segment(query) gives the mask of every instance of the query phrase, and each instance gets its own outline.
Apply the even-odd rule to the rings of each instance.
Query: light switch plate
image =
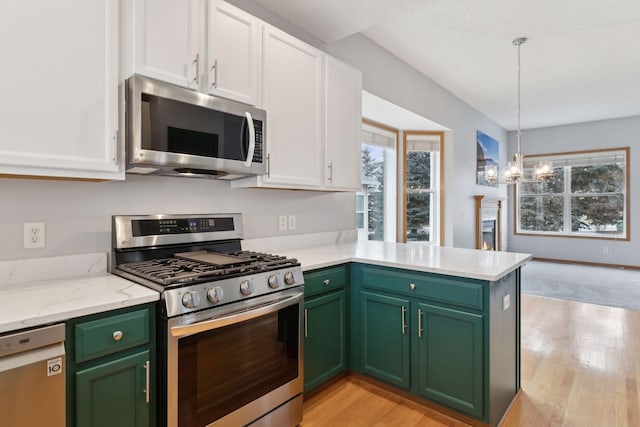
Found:
[[[296,216],[294,215],[289,215],[288,218],[288,226],[289,230],[295,230],[296,228]]]
[[[280,215],[279,218],[279,231],[286,231],[287,229],[287,216],[285,215]]]
[[[510,294],[508,294],[503,297],[503,310],[507,310],[510,306]]]

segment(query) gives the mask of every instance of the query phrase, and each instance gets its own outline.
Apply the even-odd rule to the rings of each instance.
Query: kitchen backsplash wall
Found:
[[[252,189],[231,189],[227,182],[215,180],[128,175],[125,182],[82,182],[15,179],[0,179],[0,234],[2,238],[0,246],[0,260],[53,256],[111,250],[111,215],[124,214],[239,212],[243,214],[245,238],[250,239],[291,234],[300,234],[355,229],[355,193],[334,193],[306,191]],[[23,249],[23,226],[24,222],[45,222],[46,247],[39,249]],[[278,215],[296,215],[296,230],[278,231]]]

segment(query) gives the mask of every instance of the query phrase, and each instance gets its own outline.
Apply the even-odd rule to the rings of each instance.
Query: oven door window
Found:
[[[178,413],[180,427],[204,426],[221,418],[298,377],[299,361],[299,308],[297,304],[257,318],[183,338],[178,341],[179,354]]]

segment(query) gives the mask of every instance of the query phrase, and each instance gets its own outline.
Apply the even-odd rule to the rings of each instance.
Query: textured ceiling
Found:
[[[360,32],[417,69],[508,130],[516,128],[516,48],[512,44],[513,39],[523,36],[530,38],[522,47],[522,129],[627,116],[640,114],[640,0],[392,0],[253,0],[262,6],[327,43],[331,43],[353,34]]]

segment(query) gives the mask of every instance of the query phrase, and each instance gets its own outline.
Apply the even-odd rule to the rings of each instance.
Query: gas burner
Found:
[[[160,284],[169,285],[179,283],[191,282],[200,279],[224,275],[224,270],[217,269],[216,266],[208,264],[176,258],[164,258],[162,259],[157,259],[118,265],[117,268],[130,273],[153,281]]]
[[[263,253],[247,251],[235,251],[228,253],[222,253],[202,251],[193,251],[193,258],[207,259],[208,254],[212,260],[223,258],[227,261],[222,264],[216,264],[195,259],[189,259],[189,252],[180,253],[178,257],[157,259],[121,264],[116,268],[166,286],[189,283],[233,277],[244,274],[264,272],[288,266],[294,266],[298,264],[297,259]]]

